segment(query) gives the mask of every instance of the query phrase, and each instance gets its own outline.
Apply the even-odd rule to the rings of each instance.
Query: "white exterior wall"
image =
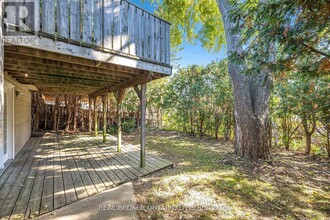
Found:
[[[23,85],[18,82],[9,75],[5,74],[5,81],[10,83],[14,85],[14,141],[14,154],[16,155],[21,149],[31,136],[31,92]]]
[[[3,64],[4,58],[4,49],[2,41],[3,33],[3,15],[2,10],[3,12],[2,3],[4,1],[0,1],[0,170],[2,169],[5,161],[4,161],[2,156],[3,154],[3,118],[4,92],[4,82],[3,78],[4,74],[4,68]]]

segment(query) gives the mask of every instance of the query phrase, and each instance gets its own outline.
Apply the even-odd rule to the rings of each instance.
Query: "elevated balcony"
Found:
[[[5,40],[5,71],[22,83],[36,85],[43,93],[65,93],[85,95],[100,95],[106,92],[113,92],[123,88],[141,84],[151,80],[171,75],[172,71],[170,64],[170,24],[160,18],[125,0],[31,0],[9,2],[5,8],[4,20]]]

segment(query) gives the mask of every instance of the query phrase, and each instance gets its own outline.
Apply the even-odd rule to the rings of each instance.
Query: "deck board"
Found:
[[[140,152],[139,147],[123,143],[121,153],[116,152],[116,138],[109,135],[107,143],[103,143],[101,135],[97,137],[87,134],[65,135],[57,135],[49,133],[42,137],[34,137],[30,139],[12,162],[0,177],[0,219],[14,219],[33,218],[72,203],[76,201],[101,192],[126,182],[149,174],[173,165],[171,162],[165,159],[147,154],[146,162],[146,167],[141,169],[139,157]]]

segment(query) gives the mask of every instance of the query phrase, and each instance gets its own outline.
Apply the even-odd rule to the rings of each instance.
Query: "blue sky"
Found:
[[[225,51],[223,50],[219,53],[210,53],[201,46],[200,42],[196,41],[193,45],[186,42],[183,43],[183,45],[184,49],[178,53],[178,57],[181,57],[181,60],[179,61],[180,67],[185,67],[188,65],[193,64],[206,65],[212,61],[212,60],[221,59],[225,57],[226,55]],[[150,12],[154,12],[155,8],[148,0],[145,0],[143,3],[142,0],[133,0],[129,1],[141,7]]]

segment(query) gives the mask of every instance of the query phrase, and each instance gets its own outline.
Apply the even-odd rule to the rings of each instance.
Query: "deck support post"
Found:
[[[88,129],[89,133],[92,133],[92,99],[93,98],[89,97],[89,104],[88,119],[88,127],[89,125]]]
[[[102,103],[103,119],[103,143],[107,142],[106,141],[107,129],[107,113],[106,109],[107,111],[106,105],[107,97],[108,96],[104,95],[102,97]]]
[[[46,103],[45,108],[45,115],[44,128],[45,132],[47,130],[47,126],[48,114],[48,106]]]
[[[122,102],[124,98],[125,93],[125,89],[117,92],[115,92],[115,96],[117,101],[117,152],[121,152],[121,141],[122,143],[121,136],[121,118],[122,110],[121,108]]]
[[[94,100],[94,133],[96,137],[98,134],[98,114],[97,103],[98,97],[95,97]]]
[[[140,143],[141,147],[140,158],[140,165],[141,167],[145,167],[146,163],[145,161],[146,155],[146,151],[145,147],[146,139],[145,141],[146,135],[145,129],[146,111],[146,92],[147,86],[146,84],[142,84],[140,88],[137,86],[134,87],[135,90],[140,100],[140,110],[141,114],[140,119]]]

